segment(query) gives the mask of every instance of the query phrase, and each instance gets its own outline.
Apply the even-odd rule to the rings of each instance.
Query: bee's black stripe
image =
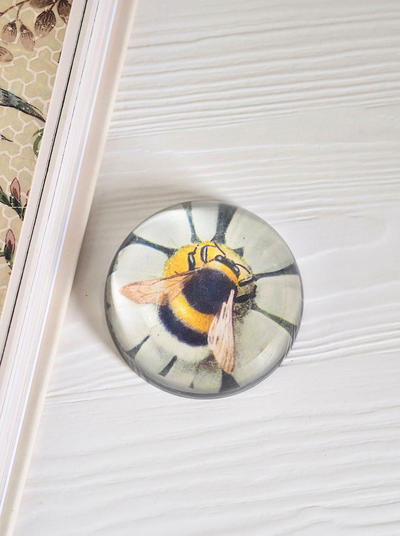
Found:
[[[151,335],[147,335],[139,344],[130,350],[128,351],[122,351],[132,360],[134,360],[137,354],[141,348],[149,338],[150,336]]]
[[[207,345],[207,335],[196,331],[183,324],[174,314],[168,305],[159,307],[159,316],[161,321],[168,331],[181,341],[191,346],[203,346]]]
[[[299,272],[296,263],[292,264],[279,270],[272,272],[268,272],[256,274],[255,273],[254,278],[256,281],[262,278],[268,277],[272,277],[286,275],[299,275]]]
[[[219,392],[229,391],[233,389],[237,389],[239,386],[238,384],[231,374],[229,374],[224,371],[222,371],[221,387],[220,388]]]
[[[262,314],[268,318],[275,322],[282,327],[290,334],[293,339],[299,327],[277,316],[262,309],[254,302],[252,305],[251,309]]]
[[[186,203],[182,203],[182,205],[185,210],[191,232],[191,243],[200,242],[200,240],[196,232],[193,220],[192,208],[192,204],[189,202],[184,202]]]
[[[254,298],[256,295],[256,288],[253,288],[250,293],[240,295],[235,297],[235,303],[243,303],[249,300]]]
[[[165,254],[169,257],[176,253],[177,249],[167,247],[147,240],[141,237],[131,233],[124,242],[122,246],[121,245],[121,250],[129,245],[138,244],[146,246],[161,252]]]
[[[174,356],[171,360],[164,368],[159,374],[160,375],[164,377],[166,377],[174,365],[177,360],[177,356]]]
[[[226,232],[231,221],[237,209],[237,207],[229,205],[221,204],[219,207],[216,232],[214,236],[211,241],[224,244],[225,242],[225,238]]]
[[[239,287],[246,286],[255,281],[255,277],[253,276],[249,278],[244,280],[241,280],[238,284]]]

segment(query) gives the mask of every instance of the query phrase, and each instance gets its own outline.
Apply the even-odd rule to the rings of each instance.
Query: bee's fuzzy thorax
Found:
[[[231,290],[235,290],[236,286],[233,281],[226,276],[222,271],[205,267],[196,273],[194,277],[189,281],[183,290],[183,293],[189,305],[201,313],[214,315],[218,313],[222,305],[228,298]]]

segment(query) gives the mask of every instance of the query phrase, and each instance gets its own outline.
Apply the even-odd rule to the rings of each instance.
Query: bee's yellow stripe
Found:
[[[188,304],[183,294],[180,294],[170,302],[170,307],[175,316],[185,325],[196,331],[204,333],[208,333],[210,326],[215,315],[200,313]]]

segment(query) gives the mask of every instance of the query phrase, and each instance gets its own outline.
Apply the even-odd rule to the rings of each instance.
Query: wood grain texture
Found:
[[[150,536],[339,535],[397,536],[400,532],[400,320],[400,214],[399,29],[400,9],[397,1],[340,2],[308,0],[298,2],[202,0],[196,2],[149,0],[139,5],[102,168],[15,535],[20,536],[122,536],[134,534]],[[294,252],[302,274],[306,299],[303,322],[296,344],[280,369],[258,387],[235,397],[211,401],[185,400],[160,392],[135,376],[118,356],[108,335],[103,314],[103,285],[114,252],[131,229],[154,212],[181,200],[213,198],[233,202],[253,211],[275,226]]]
[[[283,114],[359,106],[372,107],[399,104],[400,74],[398,67],[400,38],[398,28],[400,5],[396,0],[388,1],[367,0],[363,2],[305,0],[284,2],[276,0],[240,2],[214,1],[187,2],[174,0],[154,3],[139,11],[140,21],[136,26],[110,133],[112,138],[124,135],[144,135],[199,127],[232,125]]]

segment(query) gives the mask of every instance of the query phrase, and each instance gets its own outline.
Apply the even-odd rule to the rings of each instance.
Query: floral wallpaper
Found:
[[[66,29],[71,8],[72,0],[24,0],[20,1],[0,0],[0,314],[2,310],[25,213],[29,198],[31,184],[45,124]]]

